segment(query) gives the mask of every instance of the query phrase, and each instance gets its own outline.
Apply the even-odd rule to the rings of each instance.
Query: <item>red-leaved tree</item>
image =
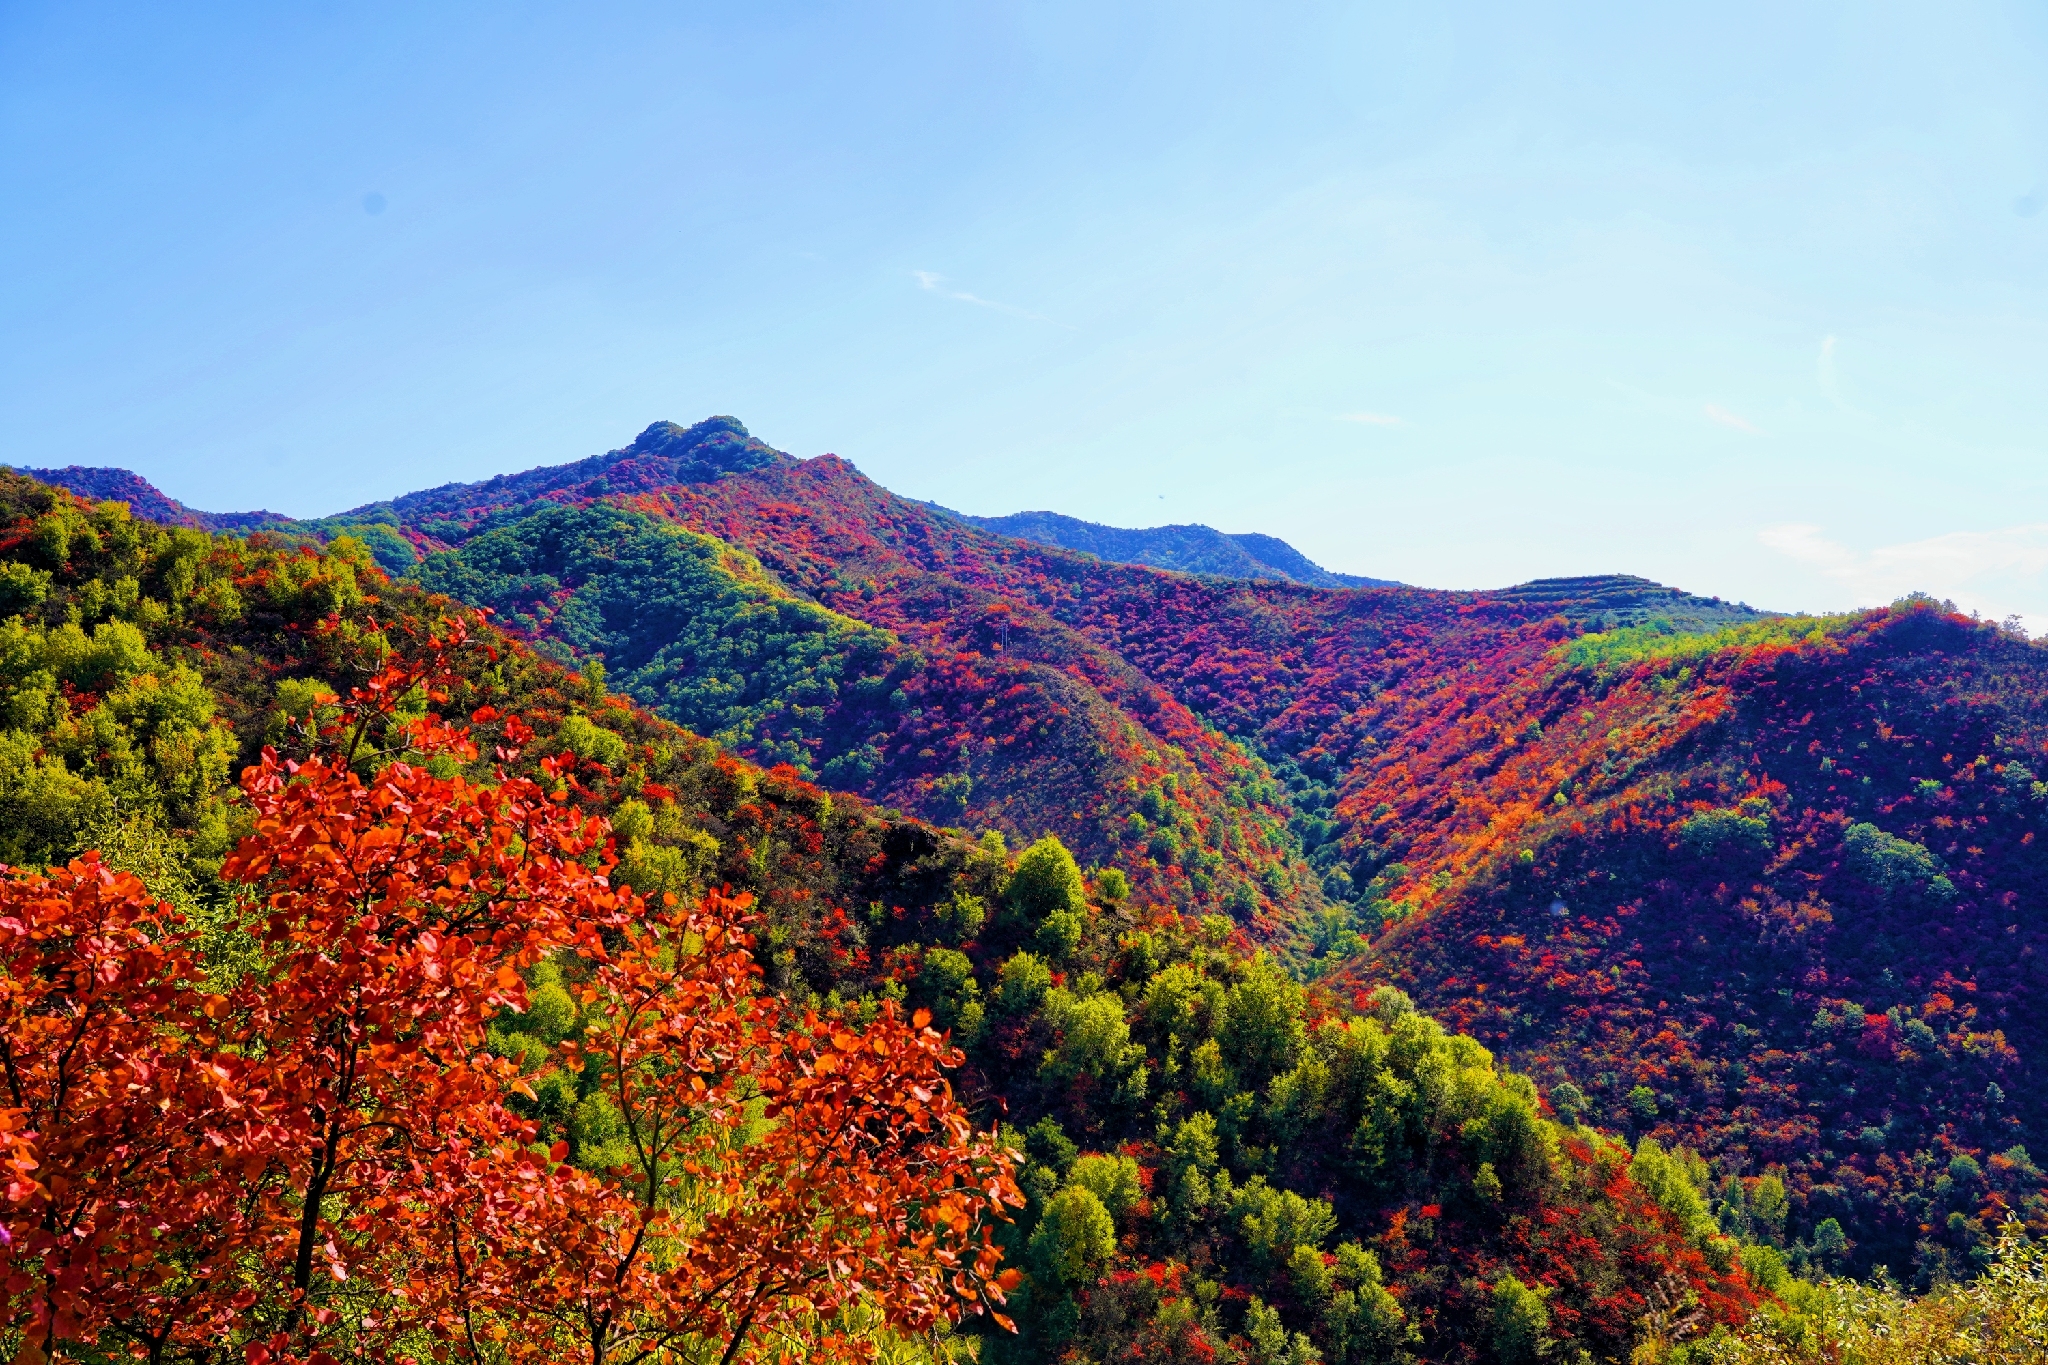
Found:
[[[806,1015],[761,992],[739,900],[654,911],[611,882],[608,827],[568,801],[570,758],[544,761],[536,778],[438,776],[478,760],[468,735],[433,718],[401,719],[422,691],[436,700],[459,629],[358,687],[310,761],[287,764],[269,753],[243,776],[254,827],[223,868],[246,891],[256,967],[221,994],[205,993],[190,931],[131,878],[87,858],[63,870],[0,876],[0,1056],[9,1092],[0,1110],[0,1157],[8,1182],[5,1324],[30,1362],[71,1341],[123,1341],[149,1361],[384,1359],[424,1335],[461,1360],[686,1357],[736,1361],[767,1350],[858,1355],[844,1311],[856,1305],[913,1330],[1002,1300],[987,1222],[1017,1200],[1008,1157],[963,1118],[941,1073],[959,1060],[929,1028],[887,1010],[863,1028]],[[528,1007],[525,972],[560,953],[590,960],[583,1035],[567,1064],[593,1067],[633,1134],[633,1161],[613,1170],[581,1170],[541,1147],[513,1098],[531,1089],[489,1043],[492,1018]]]

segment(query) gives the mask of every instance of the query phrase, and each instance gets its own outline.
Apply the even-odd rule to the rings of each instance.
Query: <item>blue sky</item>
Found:
[[[1327,566],[1439,587],[1479,587],[1556,574],[1626,571],[1774,608],[1842,608],[1919,587],[2048,629],[2048,11],[2037,5],[1199,5],[113,5],[0,2],[0,460],[129,465],[195,506],[310,513],[620,446],[650,420],[730,413],[794,454],[840,453],[898,492],[985,514],[1044,507],[1126,526],[1185,520],[1282,535]]]

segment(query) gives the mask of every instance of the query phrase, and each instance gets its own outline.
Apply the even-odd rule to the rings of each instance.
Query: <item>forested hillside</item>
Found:
[[[1177,1134],[1206,1114],[1232,1201],[1253,1176],[1315,1196],[1374,1259],[1432,1359],[1491,1349],[1462,1328],[1469,1290],[1387,1239],[1421,1226],[1483,1286],[1501,1249],[1577,1330],[1656,1293],[1565,1288],[1524,1225],[1487,1221],[1500,1164],[1468,1145],[1453,1164],[1466,1194],[1399,1198],[1371,1172],[1377,1100],[1343,1089],[1349,1030],[1397,1032],[1407,998],[1466,1034],[1423,1049],[1456,1072],[1475,1039],[1536,1078],[1548,1152],[1533,1208],[1555,1228],[1619,1195],[1578,1198],[1569,1172],[1610,1159],[1590,1128],[1700,1153],[1695,1251],[1711,1229],[1780,1248],[1793,1264],[1939,1283],[1984,1265],[2007,1216],[2048,1233],[2036,1016],[2045,868],[2036,835],[2048,803],[2048,651],[1926,599],[1827,619],[1774,616],[1624,576],[1547,580],[1485,593],[1341,589],[1160,571],[1010,538],[879,488],[842,459],[793,460],[722,417],[687,428],[657,423],[620,452],[473,485],[451,485],[284,530],[313,542],[348,532],[346,554],[494,612],[501,628],[580,673],[764,763],[781,763],[792,792],[812,781],[911,813],[906,820],[833,798],[953,869],[916,892],[873,894],[856,878],[835,895],[866,964],[931,1002],[1026,1138],[1041,1204],[1065,1190],[1066,1141],[1132,1156],[1147,1210],[1178,1180]],[[1188,1303],[1214,1285],[1224,1327],[1251,1322],[1249,1288],[1330,1357],[1346,1350],[1232,1213],[1209,1242],[1183,1247],[1097,1190],[1124,1252],[1186,1265]],[[1031,843],[1053,833],[1080,859],[1063,911],[1008,912],[984,844],[916,821]],[[1284,1065],[1224,1025],[1254,978],[1291,1000]],[[1026,1315],[1025,1330],[1087,1339],[1098,1258],[1054,1319]],[[1168,978],[1210,1002],[1171,1026],[1148,1002]],[[1454,1107],[1408,1121],[1410,1134],[1463,1132],[1477,1112]],[[1431,1137],[1398,1164],[1437,1172]],[[1026,1299],[1044,1304],[1053,1272],[1040,1266]],[[1137,1292],[1175,1299],[1165,1269]],[[1696,1279],[1687,1304],[1723,1303]],[[1250,967],[1242,930],[1271,953]],[[1048,1114],[1065,1137],[1028,1134]]]
[[[279,826],[253,817],[291,791],[289,761],[347,764],[429,799],[436,782],[526,780],[611,823],[621,885],[690,902],[715,885],[755,897],[755,954],[775,990],[871,1022],[894,1001],[930,1012],[968,1052],[956,1082],[971,1111],[1029,1158],[1018,1173],[1027,1201],[999,1238],[1023,1276],[1010,1298],[1018,1330],[985,1336],[988,1358],[1039,1360],[1067,1351],[1157,1358],[1481,1360],[1557,1342],[1611,1355],[1639,1341],[1739,1319],[1782,1271],[1771,1253],[1723,1236],[1704,1215],[1690,1158],[1546,1120],[1534,1089],[1385,989],[1353,1003],[1300,985],[1228,921],[1137,902],[1120,870],[1085,875],[1053,838],[1013,856],[994,833],[972,841],[820,791],[786,767],[766,773],[606,692],[596,666],[571,673],[440,596],[384,578],[358,540],[325,546],[161,528],[15,476],[0,476],[0,581],[5,583],[6,757],[0,771],[11,864],[37,869],[91,849],[171,903],[167,946],[189,943],[227,1012],[274,969],[266,918],[240,891]],[[241,1270],[146,1288],[101,1260],[89,1272],[117,1292],[35,1319],[38,1341],[183,1343],[178,1359],[214,1360],[301,1342],[346,1357],[409,1319],[345,1284],[404,1278],[375,1204],[319,1233],[333,1275],[310,1316],[255,1278],[265,1242],[249,1241]],[[632,1148],[605,1069],[575,1050],[615,1026],[599,1007],[610,980],[573,955],[526,966],[527,1004],[491,1018],[487,1046],[512,1067],[504,1100],[564,1172],[606,1171]],[[53,1243],[24,1224],[10,1244],[17,1306],[38,1304]],[[432,734],[431,713],[463,718],[469,757]],[[438,1337],[414,1325],[464,1360],[500,1359],[460,1336]],[[291,1214],[290,1183],[250,1188]]]
[[[2040,990],[2048,787],[2037,779],[2048,744],[2048,654],[1995,628],[1920,603],[1824,621],[1790,618],[1698,637],[1635,629],[1578,637],[1536,669],[1440,707],[1400,752],[1365,768],[1340,808],[1346,848],[1381,868],[1392,925],[1346,975],[1408,983],[1425,1002],[1570,1092],[1606,1125],[1699,1147],[1731,1178],[1781,1174],[1802,1236],[1831,1218],[1850,1234],[1858,1267],[1884,1263],[1925,1283],[1966,1272],[1987,1251],[2007,1210],[2040,1225],[2048,1215],[2029,1145],[2042,1141]],[[1731,1226],[1747,1218],[1740,1186],[1728,1185]]]

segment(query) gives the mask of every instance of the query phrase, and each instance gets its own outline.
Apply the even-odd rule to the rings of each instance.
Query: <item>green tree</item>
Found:
[[[1094,1192],[1080,1185],[1070,1185],[1049,1200],[1027,1245],[1036,1275],[1046,1284],[1071,1288],[1092,1280],[1116,1250],[1114,1221]]]
[[[1020,951],[1004,962],[998,973],[998,983],[994,996],[996,1007],[1005,1014],[1016,1015],[1025,1013],[1036,1007],[1044,998],[1051,985],[1051,971],[1043,960],[1031,953]]]
[[[1552,1344],[1548,1336],[1550,1318],[1541,1293],[1524,1284],[1512,1275],[1503,1273],[1495,1282],[1490,1293],[1491,1315],[1491,1337],[1495,1358],[1503,1365],[1533,1365],[1549,1353]]]
[[[1170,1133],[1162,1127],[1161,1134],[1169,1202],[1174,1215],[1173,1226],[1185,1231],[1208,1212],[1220,1193],[1227,1197],[1229,1174],[1219,1170],[1220,1152],[1214,1117],[1206,1112],[1198,1112],[1181,1121]]]
[[[1144,1046],[1131,1041],[1129,1024],[1119,997],[1105,990],[1080,997],[1062,987],[1047,993],[1042,1013],[1060,1034],[1059,1045],[1048,1054],[1041,1069],[1054,1079],[1069,1080],[1084,1074],[1119,1088],[1126,1097],[1134,1098],[1144,1092]]]
[[[1268,1275],[1290,1262],[1299,1246],[1317,1251],[1335,1229],[1336,1219],[1331,1204],[1319,1199],[1306,1199],[1290,1190],[1274,1189],[1261,1176],[1253,1176],[1238,1193],[1232,1211],[1243,1243],[1257,1272]]]
[[[1072,855],[1055,835],[1046,835],[1020,854],[1004,894],[1007,905],[1028,925],[1035,927],[1053,916],[1063,914],[1085,919],[1086,905],[1085,886],[1081,871]]]
[[[1852,1248],[1852,1244],[1837,1219],[1831,1217],[1821,1221],[1814,1230],[1812,1249],[1813,1257],[1828,1271],[1837,1271],[1847,1259]]]
[[[1564,1081],[1551,1088],[1549,1100],[1560,1121],[1569,1126],[1577,1126],[1581,1118],[1590,1109],[1590,1103],[1582,1090],[1570,1081]]]
[[[1251,1347],[1250,1360],[1257,1365],[1318,1365],[1322,1358],[1308,1338],[1299,1332],[1289,1333],[1277,1311],[1253,1295],[1248,1304],[1245,1321],[1245,1333]]]
[[[1639,1123],[1646,1124],[1652,1122],[1658,1117],[1659,1107],[1655,1091],[1645,1085],[1637,1085],[1630,1090],[1627,1097],[1627,1103],[1630,1114]]]
[[[1375,1254],[1349,1241],[1337,1247],[1333,1277],[1336,1288],[1324,1312],[1325,1330],[1335,1365],[1395,1365],[1410,1358],[1406,1348],[1419,1340],[1419,1332],[1407,1319],[1404,1310],[1384,1285],[1382,1268]]]
[[[1782,1245],[1789,1208],[1789,1200],[1783,1180],[1776,1174],[1768,1173],[1758,1180],[1754,1188],[1749,1192],[1748,1211],[1754,1232],[1771,1245]]]
[[[1302,1017],[1306,999],[1302,988],[1261,953],[1249,964],[1244,977],[1229,993],[1226,1016],[1217,1036],[1224,1055],[1243,1084],[1249,1087],[1261,1086],[1294,1065],[1307,1039]]]
[[[1090,1154],[1074,1160],[1069,1175],[1070,1183],[1091,1191],[1121,1226],[1130,1212],[1144,1197],[1138,1166],[1134,1159],[1124,1155]]]
[[[1701,1190],[1707,1174],[1705,1163],[1698,1155],[1683,1147],[1667,1151],[1651,1138],[1645,1137],[1639,1141],[1628,1170],[1631,1179],[1651,1195],[1694,1241],[1702,1242],[1718,1233],[1718,1225],[1711,1216]]]
[[[1925,846],[1892,835],[1871,824],[1860,822],[1849,825],[1843,836],[1844,861],[1850,870],[1889,897],[1923,886],[1935,900],[1953,899],[1956,889],[1945,875],[1943,861]]]

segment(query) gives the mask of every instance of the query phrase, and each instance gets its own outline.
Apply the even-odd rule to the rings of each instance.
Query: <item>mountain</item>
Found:
[[[2048,809],[2048,651],[1925,600],[1827,618],[1777,616],[1622,575],[1544,580],[1489,592],[1341,588],[1162,571],[1014,537],[883,490],[837,457],[793,460],[722,417],[690,428],[656,423],[626,448],[572,464],[395,499],[314,526],[380,528],[417,581],[496,610],[509,629],[571,664],[599,661],[631,696],[766,761],[946,825],[1061,837],[1086,863],[1126,870],[1137,908],[1227,914],[1355,1009],[1391,984],[1539,1077],[1552,1108],[1707,1156],[1715,1218],[1812,1254],[1929,1283],[1978,1263],[2005,1207],[2048,1232],[2048,1182],[2028,1152],[2048,1140],[2048,1093],[2034,1075],[2047,1040],[2029,1003],[2043,954],[2041,818]]]
[[[1777,1252],[1725,1236],[1706,1216],[1686,1159],[1545,1118],[1537,1090],[1385,988],[1355,1004],[1302,986],[1225,921],[1139,902],[1113,870],[1086,876],[1051,839],[1013,855],[994,834],[974,840],[806,783],[788,765],[762,769],[608,691],[594,658],[573,672],[439,592],[385,575],[360,539],[172,530],[9,473],[0,480],[0,857],[34,869],[91,848],[168,903],[212,979],[259,973],[244,918],[269,912],[221,879],[222,855],[252,824],[229,774],[270,747],[287,760],[346,753],[366,780],[403,761],[488,786],[507,772],[547,783],[557,800],[610,819],[619,881],[651,896],[722,886],[755,897],[756,956],[774,988],[815,1008],[866,1017],[888,999],[930,1011],[967,1052],[956,1081],[978,1116],[1025,1154],[1026,1206],[997,1232],[1023,1278],[1009,1302],[1020,1333],[986,1332],[985,1358],[1269,1359],[1274,1340],[1295,1359],[1477,1361],[1542,1341],[1618,1359],[1666,1328],[1645,1327],[1644,1304],[1680,1302],[1688,1324],[1740,1322],[1785,1271]],[[879,627],[829,615],[726,545],[613,503],[545,500],[480,516],[425,563],[447,573],[547,576],[578,587],[520,598],[538,615],[517,627],[569,655],[619,651],[602,562],[711,594],[667,603],[692,650],[696,617],[791,641],[797,672],[836,658],[892,659]],[[537,1152],[593,1172],[616,1162],[619,1115],[605,1103],[601,1059],[572,1052],[584,1024],[571,991],[593,970],[585,952],[530,967],[531,1009],[492,1018],[489,1059],[515,1087]],[[337,1269],[381,1237],[389,1212],[365,1196],[360,1219],[334,1219],[323,1253]],[[350,715],[388,664],[432,657],[448,664],[429,686]],[[421,755],[399,720],[428,708],[467,728],[476,750]],[[316,1311],[383,1317],[375,1293],[338,1274],[313,1281]],[[207,1274],[253,1304],[276,1289],[226,1257]],[[275,1321],[252,1314],[224,1344],[254,1357]],[[449,931],[451,971],[470,970],[486,948]],[[664,675],[709,686],[722,674],[710,663]],[[215,1148],[202,1142],[182,1158],[203,1173]],[[492,1305],[463,1322],[489,1340]],[[319,849],[363,849],[318,832]]]
[[[1361,588],[1399,586],[1395,581],[1329,572],[1278,538],[1260,534],[1227,534],[1204,525],[1174,525],[1142,529],[1115,528],[1047,511],[1032,511],[997,517],[980,517],[954,513],[966,521],[1002,535],[1091,554],[1113,562],[1145,565],[1180,572],[1252,579],[1279,579],[1311,586]]]

